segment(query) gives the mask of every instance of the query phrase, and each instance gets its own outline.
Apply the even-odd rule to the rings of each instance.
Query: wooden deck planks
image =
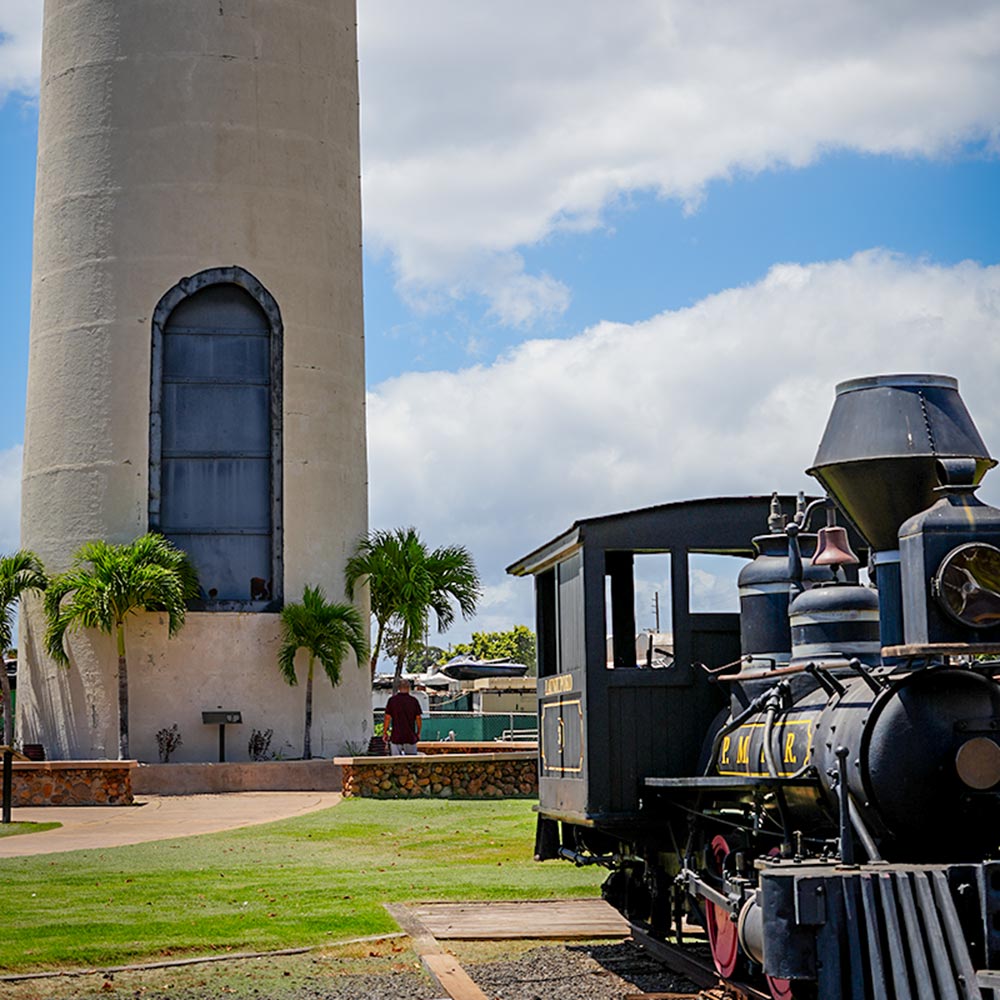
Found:
[[[408,909],[435,939],[470,940],[626,938],[631,933],[627,922],[605,901],[597,899],[578,900],[510,901],[482,903],[443,903],[411,904]]]
[[[575,939],[629,937],[629,925],[610,905],[599,899],[515,901],[468,903],[385,904],[386,909],[408,935],[425,969],[437,985],[453,1000],[490,1000],[465,972],[457,960],[439,945],[438,939],[464,940],[543,939]]]

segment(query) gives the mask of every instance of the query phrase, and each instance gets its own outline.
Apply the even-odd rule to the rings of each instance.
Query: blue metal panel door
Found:
[[[271,415],[271,331],[267,316],[251,295],[235,284],[219,283],[204,288],[180,302],[170,314],[162,333],[160,530],[190,555],[198,571],[204,598],[209,602],[268,601],[272,596],[273,490]]]

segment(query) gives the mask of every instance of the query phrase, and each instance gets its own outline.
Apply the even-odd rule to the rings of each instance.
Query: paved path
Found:
[[[297,816],[335,805],[341,800],[341,793],[315,792],[251,792],[174,796],[137,796],[135,806],[15,807],[12,812],[13,821],[61,822],[60,828],[44,832],[0,838],[0,858],[61,852],[82,849],[99,849],[220,831]]]

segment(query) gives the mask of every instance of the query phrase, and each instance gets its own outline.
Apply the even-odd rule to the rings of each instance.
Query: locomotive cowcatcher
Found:
[[[685,946],[701,929],[720,976],[752,981],[777,1000],[807,996],[829,1000],[1000,997],[1000,566],[1000,512],[974,496],[982,477],[994,464],[950,376],[900,375],[853,379],[837,386],[833,409],[810,471],[822,487],[819,497],[716,497],[585,519],[507,569],[534,578],[538,640],[540,797],[535,856],[608,867],[603,895],[645,934]],[[652,635],[636,653],[636,563],[651,552],[669,555],[671,638]],[[689,598],[700,553],[741,557],[738,613],[698,611]]]

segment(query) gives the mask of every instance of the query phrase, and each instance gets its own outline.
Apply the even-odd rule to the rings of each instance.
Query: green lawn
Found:
[[[33,822],[13,822],[5,824],[0,823],[0,837],[14,836],[24,834],[40,832],[60,827],[62,824],[55,822],[47,822],[43,823]]]
[[[223,833],[113,849],[0,860],[4,902],[0,922],[0,971],[15,972],[48,967],[100,966],[177,956],[310,945],[396,930],[382,902],[414,900],[534,898],[595,895],[603,873],[556,862],[533,862],[534,818],[530,802],[386,801],[349,799],[334,808],[292,820]]]

